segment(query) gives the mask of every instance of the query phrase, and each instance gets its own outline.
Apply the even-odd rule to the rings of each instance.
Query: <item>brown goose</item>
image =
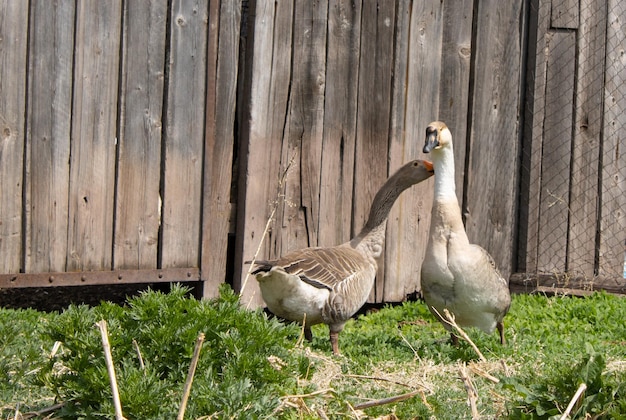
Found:
[[[478,245],[470,244],[463,223],[455,189],[454,157],[451,132],[443,122],[438,121],[430,124],[427,129],[424,153],[431,153],[435,174],[435,188],[429,239],[421,272],[421,284],[423,296],[431,312],[449,329],[449,325],[442,321],[437,312],[442,315],[447,308],[455,317],[456,324],[463,327],[476,327],[490,334],[497,326],[500,336],[501,343],[505,344],[503,321],[511,302],[508,283],[499,273],[491,256]],[[456,337],[452,335],[453,341],[456,342]]]
[[[390,211],[395,201],[402,192],[413,185],[433,176],[432,164],[428,161],[414,160],[402,166],[387,180],[377,193],[373,201],[367,222],[359,234],[348,242],[334,247],[313,247],[291,252],[274,261],[257,261],[253,272],[259,282],[261,292],[269,310],[276,315],[285,319],[301,323],[305,320],[305,337],[310,340],[311,334],[310,326],[321,323],[329,324],[331,345],[334,354],[339,354],[338,335],[346,323],[365,303],[372,289],[377,269],[376,259],[381,255],[385,234],[386,222]]]

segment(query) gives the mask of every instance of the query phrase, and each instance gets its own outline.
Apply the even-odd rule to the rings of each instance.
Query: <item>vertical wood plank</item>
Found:
[[[626,5],[622,1],[610,0],[607,7],[608,15],[606,46],[606,66],[604,112],[605,110],[601,182],[601,216],[599,230],[599,263],[598,274],[602,276],[613,276],[623,284],[623,267],[626,249],[626,144],[624,132],[626,125],[626,65],[624,61],[624,52],[626,48]]]
[[[550,0],[531,0],[529,5],[530,11],[527,64],[527,72],[524,111],[524,135],[521,160],[521,171],[518,243],[518,271],[537,272],[538,254],[540,194],[541,185],[542,149],[544,121],[546,109],[545,98],[547,75],[547,39],[546,35],[550,20]]]
[[[474,56],[473,102],[469,159],[464,207],[467,233],[471,242],[479,244],[491,254],[506,279],[512,270],[516,214],[519,129],[517,116],[520,111],[520,92],[522,48],[522,2],[502,2],[498,0],[480,2],[476,15],[476,34]]]
[[[207,85],[206,140],[204,156],[204,171],[201,266],[203,283],[203,297],[209,298],[218,296],[219,285],[231,279],[226,279],[228,239],[232,215],[231,190],[233,166],[233,148],[236,143],[235,132],[235,116],[236,94],[239,60],[239,40],[241,17],[241,0],[211,0],[209,6],[209,34],[207,64]]]
[[[163,197],[161,267],[198,267],[200,255],[202,172],[206,91],[206,65],[207,43],[208,0],[183,1],[177,0],[172,3],[170,21],[170,38],[168,72],[167,102],[165,111],[167,124],[165,134]]]
[[[298,47],[293,49],[292,60],[292,79],[283,137],[282,158],[283,165],[293,158],[294,162],[290,176],[286,180],[285,197],[278,209],[277,218],[280,223],[276,247],[277,253],[281,254],[309,246],[318,246],[319,205],[322,141],[324,109],[326,38],[328,9],[326,2],[296,2],[294,13],[293,44]]]
[[[459,2],[444,2],[444,11],[441,74],[439,108],[439,119],[445,122],[454,135],[455,175],[456,190],[458,201],[462,206],[465,176],[466,144],[468,125],[470,81],[472,46],[473,0],[463,0]]]
[[[440,82],[442,75],[441,54],[445,7],[440,1],[429,1],[411,4],[399,1],[396,24],[394,68],[390,142],[390,174],[409,160],[422,157],[426,125],[437,118],[438,111]],[[432,198],[433,181],[429,180],[404,192],[391,210],[387,226],[385,250],[383,301],[402,301],[409,294],[419,290],[419,275],[428,236]]]
[[[124,3],[124,35],[122,49],[122,85],[120,101],[120,128],[114,248],[114,266],[118,269],[145,269],[157,267],[158,234],[160,221],[160,174],[162,118],[167,10],[167,0],[149,2],[133,1]]]
[[[27,119],[27,189],[28,211],[25,272],[65,272],[67,243],[70,141],[72,104],[72,77],[74,34],[75,2],[71,0],[60,1],[55,4],[44,0],[31,1],[29,80],[29,107]]]
[[[16,273],[20,271],[22,262],[22,236],[23,208],[22,195],[23,179],[24,125],[26,85],[26,65],[28,18],[28,2],[5,1],[0,3],[0,37],[2,44],[0,48],[0,91],[4,100],[0,101],[0,247],[0,267],[3,273]]]
[[[288,100],[289,84],[291,80],[292,32],[293,6],[291,2],[276,2],[268,0],[259,0],[249,7],[253,15],[249,19],[254,23],[252,41],[248,45],[251,57],[247,57],[248,68],[246,92],[250,92],[248,114],[244,122],[240,159],[241,167],[237,219],[237,229],[234,282],[234,288],[242,293],[242,302],[253,306],[262,304],[262,300],[255,279],[247,276],[249,265],[243,263],[253,258],[260,246],[259,259],[277,255],[274,236],[279,233],[271,231],[263,238],[265,227],[277,202],[284,198],[284,186],[280,176],[285,172],[287,163],[280,163],[281,143]]]
[[[354,2],[347,0],[330,0],[328,11],[328,37],[326,59],[326,69],[324,113],[323,150],[321,166],[321,175],[319,215],[318,246],[331,246],[348,241],[351,237],[352,204],[357,104],[358,74],[360,44],[361,2]]]
[[[538,251],[538,271],[543,272],[564,272],[566,268],[566,256],[569,207],[571,143],[571,129],[573,122],[573,106],[575,75],[575,55],[576,41],[574,32],[555,32],[548,35],[547,47],[549,51],[546,88],[546,110],[545,114],[542,165],[541,198],[539,220]]]
[[[68,248],[67,271],[112,269],[113,212],[118,78],[119,68],[119,50],[121,35],[121,1],[104,2],[77,2],[77,18],[72,126],[71,136],[70,187]]]
[[[606,24],[606,1],[581,0],[581,23],[577,34],[576,103],[575,120],[573,126],[573,137],[568,244],[567,249],[567,271],[578,276],[593,277],[595,268],[596,236],[598,217],[598,173],[601,145],[604,73]]]
[[[555,0],[551,0],[552,6],[551,27],[555,29],[577,29],[579,26],[579,0]],[[580,19],[583,24],[586,18],[590,17],[583,15]],[[586,0],[580,0],[583,4]]]
[[[395,9],[395,2],[373,2],[363,2],[362,15],[361,50],[359,69],[358,100],[358,109],[356,131],[353,214],[352,229],[354,233],[358,232],[365,223],[374,196],[387,177],[388,171],[388,161],[380,158],[389,154],[389,137],[391,102],[391,85],[393,69],[393,52]],[[384,288],[384,260],[380,259],[375,286],[369,300],[381,302]]]

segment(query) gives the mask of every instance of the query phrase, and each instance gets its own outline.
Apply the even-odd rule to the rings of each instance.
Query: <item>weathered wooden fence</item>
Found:
[[[255,305],[262,302],[246,261],[255,257],[270,258],[300,247],[333,245],[348,240],[364,223],[373,195],[389,174],[406,161],[421,156],[425,126],[434,119],[445,120],[454,133],[458,192],[470,238],[490,251],[505,275],[522,276],[519,285],[537,284],[537,272],[572,272],[572,256],[563,263],[539,264],[539,259],[555,254],[541,235],[557,238],[557,248],[594,256],[590,276],[604,275],[606,255],[615,255],[610,264],[624,257],[624,147],[620,148],[626,96],[616,95],[624,90],[624,10],[616,0],[608,2],[540,0],[376,1],[161,0],[24,2],[0,0],[0,141],[0,287],[202,280],[204,296],[214,296],[220,283],[229,282]],[[429,226],[432,180],[403,193],[390,215],[384,254],[371,301],[399,301],[419,289],[419,272]],[[550,197],[558,194],[549,171],[567,172],[548,159],[568,162],[567,192],[591,181],[586,198],[599,202],[592,218],[566,210],[567,225],[559,233],[547,229],[556,222]],[[565,129],[569,144],[589,138],[592,129],[581,131],[585,105],[599,118],[592,123],[601,127],[588,172],[577,169],[590,156],[575,148],[556,148],[549,143]],[[607,64],[592,68],[603,80],[589,79],[581,55],[571,64],[548,65],[554,51],[546,47],[547,39],[574,39],[574,50]],[[564,114],[575,96],[568,121],[544,112],[551,107]],[[593,17],[605,31],[587,23],[587,12],[598,8],[606,12]],[[555,98],[566,83],[578,93],[571,97]],[[568,233],[588,229],[594,244]],[[575,14],[580,27],[558,26]],[[583,228],[576,220],[595,221]],[[604,109],[592,107],[599,99]]]

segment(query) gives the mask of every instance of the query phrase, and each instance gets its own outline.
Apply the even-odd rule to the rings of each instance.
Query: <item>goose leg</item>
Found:
[[[506,345],[506,342],[504,334],[504,326],[502,321],[501,321],[496,324],[496,325],[498,332],[499,330],[500,340],[502,345]]]
[[[312,340],[312,332],[310,327],[306,326],[304,328],[304,336],[307,341],[311,342]]]
[[[338,355],[340,354],[339,349],[338,342],[338,338],[339,332],[337,331],[332,331],[331,329],[330,334],[330,340],[333,353],[333,354]]]

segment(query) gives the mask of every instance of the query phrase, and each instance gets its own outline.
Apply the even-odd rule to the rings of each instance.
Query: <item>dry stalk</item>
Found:
[[[575,405],[586,389],[587,387],[585,383],[581,383],[579,387],[574,395],[570,401],[569,404],[560,419],[562,420],[566,420],[569,416],[570,413]]]
[[[460,377],[462,380],[466,389],[468,395],[468,399],[470,406],[472,415],[472,419],[476,419],[480,418],[480,416],[477,407],[478,394],[476,389],[468,374],[466,365],[462,365],[459,370],[460,372]]]
[[[60,409],[65,406],[66,402],[63,402],[56,404],[46,408],[36,411],[26,413],[21,416],[21,419],[25,420],[28,419],[42,416],[57,410]]]
[[[295,154],[289,161],[285,169],[279,179],[277,197],[278,198],[271,203],[271,211],[260,239],[259,244],[251,261],[240,291],[240,296],[242,296],[252,271],[259,253],[262,247],[265,238],[269,231],[279,204],[281,200],[285,200],[285,196],[281,193],[285,180],[292,165],[295,160]],[[248,307],[252,300],[252,298],[248,303]]]
[[[482,362],[486,362],[487,360],[475,344],[463,330],[456,324],[454,315],[444,308],[444,313],[445,317],[443,316],[433,307],[433,309],[438,316],[445,322],[455,329],[462,338],[467,341],[477,354]]]
[[[177,420],[183,420],[186,407],[190,393],[192,384],[200,353],[205,337],[204,333],[200,333],[197,338],[195,346],[186,381],[184,386],[184,390],[182,399],[177,418]]]
[[[381,399],[371,401],[355,405],[353,408],[356,410],[359,410],[382,405],[398,402],[411,398],[422,393],[422,390],[415,390],[408,393]]]
[[[330,388],[319,390],[311,393],[305,394],[287,395],[280,398],[280,404],[274,410],[270,416],[270,418],[273,418],[275,414],[283,410],[284,407],[290,407],[302,410],[304,409],[308,414],[312,413],[309,407],[308,407],[303,399],[323,395],[321,396],[325,396],[334,392],[334,389]]]
[[[140,349],[138,344],[136,340],[134,339],[133,338],[132,343],[134,348],[138,356],[138,359],[140,364],[141,370],[145,370],[145,366]]]
[[[481,369],[477,366],[475,364],[471,364],[470,363],[469,368],[473,373],[478,375],[496,384],[500,382],[500,380],[487,372]]]
[[[100,329],[105,358],[106,365],[109,376],[113,400],[115,412],[116,420],[125,420],[122,410],[114,367],[108,335],[107,324],[105,320],[101,320],[95,324]]]

